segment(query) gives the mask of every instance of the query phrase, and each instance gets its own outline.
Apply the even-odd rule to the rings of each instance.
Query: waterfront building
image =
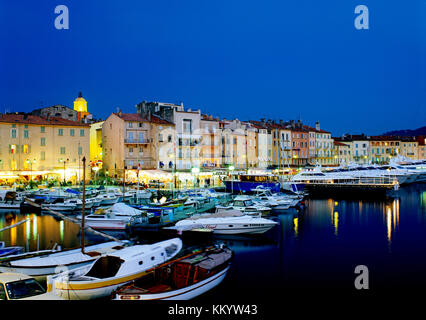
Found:
[[[417,136],[416,139],[418,143],[418,151],[417,153],[419,161],[421,159],[426,159],[426,136],[422,135],[424,136]]]
[[[334,148],[334,155],[333,160],[334,158],[334,164],[337,165],[349,164],[352,160],[351,153],[351,148],[350,144],[341,142],[336,139],[338,138],[334,138],[333,140]]]
[[[303,128],[303,126],[300,120],[296,122],[291,119],[289,128],[291,129],[291,138],[292,146],[291,144],[292,159],[291,166],[299,168],[304,166],[308,163],[309,151],[309,131]]]
[[[242,170],[257,167],[258,160],[256,128],[248,122],[243,122],[237,119],[231,120],[222,119],[219,123],[221,131],[222,141],[221,146],[222,162],[223,166],[232,166],[236,169]]]
[[[382,164],[387,164],[391,158],[396,156],[400,154],[401,142],[400,138],[387,136],[370,136],[370,148],[371,152],[369,154],[371,163]]]
[[[90,148],[89,125],[53,116],[45,117],[28,114],[2,114],[0,118],[0,136],[3,142],[0,146],[0,174],[3,179],[21,178],[25,180],[34,180],[55,179],[69,181],[76,183],[81,180],[83,171],[81,159],[85,157],[89,160]],[[86,178],[90,177],[90,171],[86,169]]]
[[[202,135],[200,124],[201,116],[201,110],[192,110],[191,108],[185,109],[182,102],[179,106],[173,103],[151,102],[143,101],[137,105],[137,112],[143,115],[154,115],[175,125],[174,137],[173,138],[176,142],[176,170],[190,170],[193,168],[200,168],[201,164],[201,160],[200,156],[201,146],[200,142]]]
[[[366,164],[371,162],[370,155],[370,141],[369,137],[363,134],[357,135],[348,134],[344,134],[338,141],[350,145],[350,162],[361,164]]]
[[[220,119],[215,118],[211,115],[202,115],[200,121],[201,131],[202,131],[200,156],[201,160],[201,167],[206,168],[217,168],[221,166],[221,156],[220,152],[221,134],[219,129],[219,125]]]
[[[109,176],[116,177],[123,177],[124,174],[134,177],[138,174],[138,169],[156,169],[173,166],[173,160],[174,130],[174,124],[157,116],[149,114],[131,113],[122,113],[121,111],[117,113],[113,113],[107,118],[102,126],[102,149],[103,165]]]
[[[415,137],[401,137],[400,140],[401,140],[400,145],[400,155],[414,160],[419,159],[418,156],[418,148],[419,144]]]
[[[258,168],[263,169],[268,169],[272,164],[272,139],[271,130],[265,122],[263,118],[262,121],[258,121],[250,120],[251,126],[257,130],[257,138],[256,142],[258,155]]]
[[[334,146],[333,139],[330,132],[321,129],[319,120],[315,124],[315,128],[305,125],[302,127],[307,130],[309,135],[309,151],[308,149],[309,157],[308,162],[312,165],[318,164],[322,166],[330,166],[335,164],[334,151]]]
[[[100,121],[92,124],[90,124],[90,161],[92,168],[96,168],[101,169],[102,167],[103,158],[102,143],[102,127],[104,123],[104,121]]]

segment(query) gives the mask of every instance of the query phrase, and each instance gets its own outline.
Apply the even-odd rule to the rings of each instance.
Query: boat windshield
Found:
[[[105,257],[100,257],[92,266],[88,273],[87,272],[86,276],[103,279],[104,278],[109,278],[115,276],[119,270],[121,266],[124,261],[121,259],[117,257],[113,256],[103,256]]]
[[[6,289],[10,299],[20,299],[34,296],[46,293],[44,289],[35,279],[28,279],[12,282],[6,283]]]

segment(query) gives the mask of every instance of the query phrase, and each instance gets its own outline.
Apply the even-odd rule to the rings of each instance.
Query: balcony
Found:
[[[155,169],[156,167],[156,160],[155,162],[152,158],[144,157],[145,158],[133,159],[126,159],[124,162],[125,169],[129,170],[130,169],[138,169],[138,164],[140,164],[141,169]]]
[[[124,143],[127,144],[146,144],[150,143],[150,139],[124,139]]]

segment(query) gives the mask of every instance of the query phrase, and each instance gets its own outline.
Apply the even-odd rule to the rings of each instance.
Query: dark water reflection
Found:
[[[399,198],[389,200],[367,201],[350,201],[329,199],[307,200],[307,210],[299,215],[296,211],[272,217],[281,224],[261,237],[222,237],[217,240],[225,243],[234,250],[235,254],[233,265],[227,277],[220,286],[198,299],[202,301],[216,301],[233,299],[246,296],[255,299],[265,299],[279,290],[296,288],[312,289],[335,288],[354,289],[355,267],[362,264],[370,268],[370,289],[421,287],[426,284],[426,257],[426,185],[422,184],[400,189]],[[11,215],[3,212],[0,216],[0,229],[24,218],[29,217],[34,219],[12,230],[8,230],[0,233],[0,240],[6,241],[7,245],[21,245],[30,250],[36,250],[38,240],[40,249],[51,247],[56,242],[66,248],[78,247],[80,242],[80,234],[78,226],[66,221],[61,221],[49,215]],[[103,241],[102,237],[88,234],[87,244]],[[113,235],[123,238],[124,234],[119,233]]]

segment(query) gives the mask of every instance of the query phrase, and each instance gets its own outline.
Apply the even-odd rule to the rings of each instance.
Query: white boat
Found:
[[[92,205],[92,208],[97,207],[99,207],[101,205],[102,199],[95,197],[91,197],[93,198],[88,198],[86,199],[86,203],[90,203],[91,201]]]
[[[62,199],[58,198],[60,199],[57,199],[51,203],[42,203],[41,205],[41,209],[44,210],[48,209],[56,211],[67,212],[73,211],[77,208],[77,204],[73,203],[69,203],[65,202],[67,200]]]
[[[255,215],[259,213],[263,215],[268,215],[271,211],[271,207],[269,207],[255,203],[251,198],[251,197],[245,195],[241,195],[236,197],[235,197],[233,202],[229,205],[223,206],[219,205],[215,207],[218,209],[227,209],[225,210],[233,209],[238,210],[247,214],[253,214]]]
[[[176,256],[182,248],[182,241],[178,238],[171,239],[148,245],[136,245],[128,247],[114,253],[104,255],[98,258],[92,265],[48,277],[47,282],[48,290],[66,299],[73,300],[85,300],[110,296],[115,289],[128,283],[145,275],[147,270],[159,265]]]
[[[177,222],[175,226],[176,229],[190,225],[194,225],[198,230],[199,224],[204,228],[212,229],[214,234],[260,234],[269,230],[279,223],[277,222],[257,216],[246,215],[242,212],[238,210],[225,210],[210,214],[196,214],[189,218]]]
[[[145,276],[128,285],[118,289],[115,294],[114,300],[188,300],[196,297],[210,290],[220,284],[225,277],[230,267],[232,252],[229,248],[223,247],[221,248],[213,247],[191,253],[155,268]],[[194,275],[189,278],[189,274]]]
[[[289,197],[281,195],[273,194],[270,189],[266,188],[257,188],[251,190],[255,192],[253,199],[254,201],[265,206],[271,207],[274,210],[285,210],[295,206],[299,203],[302,197],[298,196],[293,197]]]
[[[75,210],[82,210],[83,205],[83,201],[81,199],[75,198],[70,198],[72,199],[68,199],[64,200],[64,203],[67,204],[75,204],[76,206]],[[88,200],[90,199],[85,199],[85,209],[89,209],[93,207],[94,203],[95,202]]]
[[[63,271],[65,269],[70,270],[87,265],[91,265],[96,259],[99,256],[106,253],[110,253],[118,251],[123,248],[123,243],[113,241],[85,247],[85,254],[83,254],[80,248],[52,253],[28,258],[26,257],[29,253],[8,258],[0,262],[0,272],[24,273],[37,279],[43,279],[47,276]]]
[[[112,205],[118,202],[119,199],[120,198],[115,195],[111,193],[106,193],[108,194],[102,194],[97,196],[96,198],[100,199],[101,201],[100,205],[105,206]]]

